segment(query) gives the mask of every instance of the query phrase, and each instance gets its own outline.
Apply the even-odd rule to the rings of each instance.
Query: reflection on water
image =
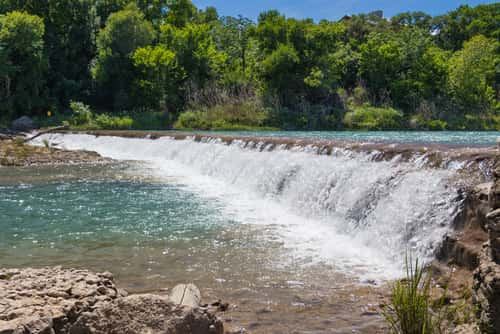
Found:
[[[376,305],[380,293],[377,289],[359,285],[330,265],[300,266],[276,236],[276,225],[242,224],[228,213],[221,214],[223,204],[216,198],[201,197],[182,185],[179,180],[157,179],[144,172],[145,166],[137,163],[121,163],[113,166],[86,166],[27,168],[1,168],[0,176],[0,265],[12,267],[59,265],[70,267],[83,267],[98,271],[108,270],[114,273],[120,285],[133,292],[158,291],[189,280],[200,286],[208,302],[220,297],[237,306],[224,316],[229,325],[245,327],[253,332],[291,333],[295,332],[322,333],[351,333],[354,329],[371,334],[380,324],[380,319],[366,308],[371,304]]]

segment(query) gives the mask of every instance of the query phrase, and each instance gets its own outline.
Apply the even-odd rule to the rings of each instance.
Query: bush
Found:
[[[191,129],[208,130],[211,126],[204,120],[205,116],[200,112],[187,111],[179,115],[178,119],[174,124],[174,128],[179,129]]]
[[[95,124],[99,129],[114,130],[118,130],[131,129],[134,123],[133,119],[128,116],[120,117],[116,117],[110,116],[106,114],[99,114],[95,119]]]
[[[303,102],[296,105],[293,109],[286,108],[280,108],[272,111],[272,124],[286,130],[338,130],[342,129],[342,119],[344,115],[344,111],[335,107],[318,104],[312,104],[303,101]]]
[[[410,122],[410,125],[412,129],[424,130],[431,130],[436,131],[447,130],[449,126],[447,122],[442,120],[432,119],[427,119],[421,116],[422,115],[417,115],[412,118]]]
[[[149,130],[168,129],[173,122],[172,118],[173,116],[172,114],[163,112],[145,111],[135,112],[129,115],[133,120],[133,128],[140,130]]]
[[[348,128],[364,130],[392,130],[402,128],[403,114],[400,112],[392,108],[379,108],[368,106],[359,106],[357,107],[353,107],[352,111],[346,113],[344,117],[343,122]]]
[[[92,121],[93,115],[91,110],[89,106],[84,104],[85,103],[79,102],[71,101],[70,105],[70,109],[73,111],[73,115],[69,122],[72,125],[77,126],[90,124]]]
[[[179,129],[214,130],[267,130],[274,129],[267,126],[269,123],[269,111],[263,108],[257,103],[251,101],[242,103],[230,103],[202,109],[198,111],[189,110],[180,115],[174,125],[174,128]]]
[[[477,130],[496,131],[500,130],[500,115],[475,115],[467,114],[464,116],[455,116],[449,120],[450,128],[460,130]]]

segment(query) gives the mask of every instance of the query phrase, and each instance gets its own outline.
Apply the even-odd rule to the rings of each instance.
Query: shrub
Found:
[[[174,128],[181,129],[193,129],[206,130],[210,128],[209,124],[204,120],[205,116],[200,112],[187,111],[179,115],[178,119],[174,124]]]
[[[445,130],[449,127],[447,122],[442,120],[436,119],[427,119],[420,115],[413,116],[410,122],[410,125],[412,129],[431,130]]]
[[[133,128],[143,130],[166,129],[170,127],[173,122],[172,117],[174,116],[170,113],[149,111],[142,111],[140,112],[135,112],[130,114],[130,116],[133,120]]]
[[[420,266],[418,259],[413,262],[411,258],[407,256],[406,261],[406,275],[405,279],[395,282],[392,287],[390,301],[389,305],[382,306],[382,314],[389,325],[391,333],[396,334],[441,334],[448,333],[450,328],[456,325],[465,323],[471,310],[462,304],[452,305],[445,306],[445,301],[448,297],[446,288],[442,296],[435,300],[431,299],[431,286],[432,276],[430,271],[426,271],[423,266]]]
[[[73,111],[73,115],[69,122],[70,122],[71,125],[77,126],[89,124],[92,122],[93,115],[91,110],[89,106],[84,104],[85,103],[79,102],[71,101],[70,105],[70,109]]]
[[[216,130],[254,130],[271,129],[267,127],[269,120],[269,111],[252,101],[241,103],[229,103],[206,108],[196,111],[191,110],[185,112],[180,115],[174,125],[174,128],[181,129]]]
[[[106,114],[99,114],[95,119],[95,124],[99,129],[120,130],[127,129],[131,129],[134,123],[133,119],[128,116],[120,117],[114,116],[110,116]]]
[[[383,308],[383,315],[390,326],[392,333],[399,334],[433,334],[432,315],[430,309],[431,304],[430,299],[430,289],[431,279],[430,275],[425,275],[423,268],[419,266],[417,259],[414,266],[411,259],[407,259],[406,264],[406,279],[398,281],[392,286],[392,293],[389,305]]]
[[[403,117],[402,113],[392,108],[379,108],[368,106],[358,106],[353,108],[353,110],[345,114],[343,122],[348,128],[366,130],[391,130],[401,128]]]
[[[446,121],[438,120],[431,120],[428,122],[428,126],[429,130],[446,130],[448,126]]]

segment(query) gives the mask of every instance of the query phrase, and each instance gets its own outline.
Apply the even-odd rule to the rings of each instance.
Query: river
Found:
[[[46,134],[35,143],[41,145],[44,139],[63,148],[92,150],[116,160],[115,164],[100,166],[72,166],[0,169],[0,264],[11,267],[57,265],[112,271],[125,288],[133,292],[160,291],[177,283],[189,281],[199,285],[207,300],[221,298],[236,306],[223,317],[228,324],[258,333],[375,333],[383,323],[376,312],[387,281],[401,276],[407,251],[424,260],[431,260],[457,211],[457,189],[451,180],[456,171],[451,169],[433,168],[398,160],[374,161],[369,155],[342,150],[332,155],[314,154],[307,146],[288,149],[249,149],[242,141],[234,140],[230,146],[212,138],[199,142],[189,138],[180,140],[164,137],[155,140],[74,134]],[[428,133],[429,142],[481,146],[495,141],[491,133],[469,134],[457,143],[457,133]],[[292,133],[292,137],[343,139],[339,135]],[[409,133],[394,133],[393,141],[411,142]],[[381,133],[379,139],[386,142],[392,134]],[[350,136],[352,140],[369,140],[361,136]]]

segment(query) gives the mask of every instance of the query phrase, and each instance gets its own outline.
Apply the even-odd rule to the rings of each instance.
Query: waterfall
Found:
[[[392,161],[373,161],[368,154],[339,150],[329,155],[322,155],[311,152],[311,147],[297,147],[287,150],[276,148],[270,150],[265,147],[249,148],[245,141],[235,140],[229,145],[211,137],[201,142],[188,138],[181,140],[163,137],[156,140],[75,134],[48,134],[36,139],[39,145],[46,139],[62,148],[91,150],[113,159],[146,161],[150,172],[204,195],[221,198],[226,205],[220,209],[222,214],[232,215],[240,223],[261,224],[271,226],[298,260],[307,263],[329,261],[344,268],[364,267],[367,272],[385,277],[399,275],[406,250],[425,260],[430,260],[443,237],[448,231],[457,209],[456,197],[457,191],[448,180],[453,172],[445,169],[429,168],[409,162]]]

